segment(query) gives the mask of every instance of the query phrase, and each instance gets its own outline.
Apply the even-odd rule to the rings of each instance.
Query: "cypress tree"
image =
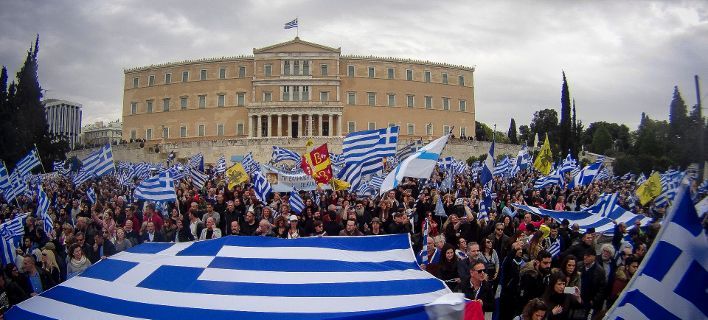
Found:
[[[561,115],[559,128],[560,130],[559,134],[560,150],[561,154],[567,152],[570,148],[570,144],[573,139],[571,123],[571,111],[570,96],[567,82],[566,77],[564,71],[562,74],[563,79],[561,95]]]
[[[519,143],[517,135],[517,131],[515,122],[514,118],[511,118],[510,125],[508,133],[508,137],[510,141],[510,143],[514,144],[518,144]]]
[[[675,85],[672,100],[670,105],[669,120],[669,138],[668,136],[669,146],[668,155],[674,164],[684,167],[689,163],[689,155],[691,148],[690,144],[691,142],[688,136],[690,128],[690,122],[687,113],[687,107],[683,99],[677,86]]]

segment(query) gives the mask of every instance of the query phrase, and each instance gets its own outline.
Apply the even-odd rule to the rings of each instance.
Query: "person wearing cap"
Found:
[[[299,220],[297,216],[293,214],[291,215],[290,215],[288,219],[289,223],[289,227],[287,233],[287,238],[289,239],[293,239],[300,238],[303,233],[300,229],[298,225],[299,225]]]
[[[371,226],[368,231],[367,229],[366,235],[381,235],[386,234],[381,225],[381,220],[377,217],[375,217],[371,219]]]
[[[591,311],[593,314],[597,314],[603,307],[605,297],[606,277],[603,268],[596,263],[596,254],[594,249],[590,248],[582,252],[583,262],[579,269],[581,272],[581,295],[584,311],[587,316]]]

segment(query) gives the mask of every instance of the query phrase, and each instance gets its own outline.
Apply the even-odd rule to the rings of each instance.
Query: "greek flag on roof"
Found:
[[[581,211],[561,211],[549,210],[525,205],[513,204],[514,207],[542,216],[548,216],[560,221],[567,218],[571,224],[577,223],[582,231],[592,228],[601,233],[612,233],[614,226],[613,220],[619,223],[623,222],[629,226],[633,225],[637,221],[641,221],[641,225],[644,226],[651,222],[651,219],[642,215],[638,215],[626,210],[617,204],[617,194],[603,195],[593,206]]]
[[[6,315],[9,319],[109,319],[126,318],[157,319],[326,319],[404,318],[427,319],[425,305],[451,292],[442,282],[423,270],[416,264],[408,235],[386,235],[365,237],[317,237],[293,239],[230,236],[212,240],[186,243],[145,243],[112,256],[92,266],[81,274],[13,307]]]
[[[301,214],[305,207],[303,200],[297,191],[291,191],[289,197],[289,204],[292,211]]]
[[[586,186],[593,182],[595,178],[598,174],[602,165],[602,162],[598,161],[585,167],[576,174],[569,184],[569,188],[573,188],[577,186]]]
[[[36,167],[41,165],[36,147],[34,147],[30,152],[16,163],[15,170],[19,170],[23,174],[21,175],[26,175],[30,173],[30,171]]]
[[[381,194],[389,190],[397,188],[398,184],[402,181],[404,177],[420,178],[429,179],[434,169],[438,159],[448,140],[450,134],[440,137],[422,148],[414,154],[399,163],[386,177],[382,183],[378,193]]]
[[[276,146],[273,146],[272,159],[273,163],[277,163],[283,161],[292,161],[298,163],[301,161],[301,156],[297,153],[288,149]]]
[[[634,277],[606,315],[605,319],[708,319],[708,294],[706,290],[708,282],[708,244],[705,231],[690,198],[689,190],[684,185],[678,192],[677,198],[651,248],[647,254]]]
[[[226,160],[224,156],[225,155],[221,155],[217,161],[216,170],[215,168],[216,173],[221,174],[225,173],[227,166]]]
[[[285,29],[297,28],[298,26],[298,20],[297,18],[289,22],[285,23],[284,28]]]
[[[158,175],[147,179],[141,182],[136,188],[134,192],[134,195],[136,199],[155,201],[176,201],[175,185],[173,180],[168,171],[166,171]]]
[[[381,129],[355,132],[349,134],[344,138],[342,147],[345,164],[339,174],[339,178],[350,183],[353,189],[357,189],[362,177],[381,172],[383,168],[383,158],[395,155],[398,140],[399,126],[394,126]]]

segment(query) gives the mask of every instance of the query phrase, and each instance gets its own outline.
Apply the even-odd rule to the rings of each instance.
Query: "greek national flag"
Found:
[[[289,197],[289,204],[292,211],[301,214],[305,207],[303,200],[297,191],[291,191]]]
[[[1,256],[3,266],[9,263],[15,263],[16,251],[15,253],[16,248],[24,234],[24,221],[28,214],[22,214],[14,218],[1,224],[0,225],[0,239],[2,242],[2,252]]]
[[[253,158],[252,153],[249,152],[242,160],[242,164],[244,168],[245,171],[250,175],[254,173],[255,171],[259,171],[260,170],[259,165]]]
[[[495,144],[493,140],[486,158],[483,163],[480,173],[480,179],[481,183],[485,190],[491,193],[493,181],[493,171],[495,167],[494,162],[494,148]]]
[[[396,153],[395,157],[400,161],[402,161],[416,152],[421,148],[422,148],[423,144],[422,140],[416,140],[403,147],[399,150]]]
[[[554,170],[550,175],[541,177],[536,180],[534,184],[534,189],[542,189],[549,186],[556,185],[563,186],[565,181],[562,175],[557,171],[559,170]]]
[[[81,274],[13,307],[6,315],[10,319],[211,319],[390,319],[395,318],[428,319],[425,305],[451,292],[442,281],[421,270],[415,260],[408,235],[400,234],[371,237],[316,237],[293,239],[283,239],[267,237],[224,237],[212,240],[183,243],[145,243],[112,256],[92,266]]]
[[[36,210],[36,214],[37,218],[43,220],[44,230],[48,235],[53,229],[53,222],[51,218],[48,213],[48,208],[49,210],[51,200],[49,198],[40,186],[38,193],[38,205]]]
[[[57,161],[53,161],[53,166],[52,171],[57,172],[63,172],[64,170],[64,168],[65,162],[61,160],[55,160]]]
[[[550,247],[549,245],[548,251],[551,255],[552,259],[553,258],[557,257],[560,253],[561,249],[561,242],[560,237],[557,237],[555,241],[552,241]]]
[[[344,138],[342,147],[345,164],[343,169],[339,172],[339,178],[350,183],[352,189],[356,190],[364,177],[383,171],[383,158],[395,156],[399,132],[399,127],[395,126],[381,129],[362,131],[350,133]]]
[[[200,189],[202,189],[206,183],[208,179],[208,175],[194,168],[189,169],[192,180],[193,185]]]
[[[569,188],[573,188],[579,186],[586,186],[593,182],[598,174],[602,165],[602,161],[598,161],[585,167],[576,174],[569,184]]]
[[[9,176],[9,186],[6,190],[4,194],[6,201],[11,202],[17,197],[24,194],[28,191],[28,187],[26,181],[25,183],[24,178],[16,168]]]
[[[4,194],[10,188],[11,184],[10,180],[10,176],[8,173],[7,169],[4,164],[4,162],[0,162],[0,194]]]
[[[498,176],[505,176],[509,175],[510,171],[511,171],[512,167],[509,157],[508,156],[503,159],[495,166],[493,175]]]
[[[382,183],[378,193],[381,194],[389,190],[397,188],[399,183],[406,177],[429,179],[442,152],[447,143],[450,134],[441,137],[435,140],[424,147],[411,156],[400,162],[386,177]]]
[[[196,168],[201,171],[205,170],[204,169],[204,158],[202,153],[198,153],[191,157],[188,162],[188,166],[192,168]]]
[[[661,192],[654,201],[655,207],[664,207],[670,204],[673,199],[676,195],[679,188],[684,175],[679,172],[672,170],[670,170],[661,175],[661,179],[660,179],[662,188]]]
[[[297,28],[298,26],[298,20],[297,18],[289,22],[285,23],[284,28],[285,29]]]
[[[91,187],[87,189],[86,194],[88,200],[91,204],[95,204],[97,200],[97,198],[94,189]]]
[[[113,161],[112,150],[110,144],[108,144],[91,153],[91,154],[81,161],[83,164],[76,177],[74,177],[74,184],[78,185],[94,177],[99,177],[103,175],[111,173],[116,169]]]
[[[216,170],[215,168],[216,173],[221,174],[225,173],[225,172],[227,168],[227,164],[224,155],[222,155],[217,161]]]
[[[168,171],[166,171],[158,175],[147,179],[141,182],[136,188],[134,192],[135,199],[138,199],[154,201],[176,201],[175,185],[173,180]]]
[[[301,160],[301,156],[297,153],[288,149],[276,146],[273,146],[272,159],[273,163],[277,163],[283,161],[292,161],[298,164]]]
[[[567,156],[560,166],[558,170],[558,172],[562,175],[566,173],[571,171],[577,167],[576,160],[572,159],[571,154],[568,154]]]
[[[254,187],[255,193],[257,197],[260,201],[266,203],[267,195],[272,192],[272,188],[270,184],[263,174],[259,171],[254,172]]]
[[[423,228],[422,241],[422,249],[420,253],[420,257],[421,265],[427,265],[428,263],[428,247],[429,227],[429,223],[430,225],[428,218],[426,218],[424,224]]]
[[[690,199],[689,189],[683,185],[678,192],[677,198],[651,248],[647,254],[634,277],[611,309],[607,312],[606,319],[708,319],[708,295],[706,288],[708,277],[708,243],[705,230]]]
[[[17,162],[14,170],[18,170],[23,176],[28,174],[36,167],[41,165],[36,147],[35,147],[24,157]]]

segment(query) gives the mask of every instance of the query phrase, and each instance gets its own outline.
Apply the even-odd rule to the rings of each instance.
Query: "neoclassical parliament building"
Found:
[[[350,132],[398,125],[401,139],[429,138],[439,136],[453,128],[455,136],[473,136],[475,131],[474,68],[426,61],[340,54],[342,50],[296,39],[254,50],[253,55],[232,57],[194,60],[126,69],[125,74],[123,109],[123,136],[125,140],[145,139],[149,143],[209,140],[248,139],[261,139],[271,137],[341,137]]]

